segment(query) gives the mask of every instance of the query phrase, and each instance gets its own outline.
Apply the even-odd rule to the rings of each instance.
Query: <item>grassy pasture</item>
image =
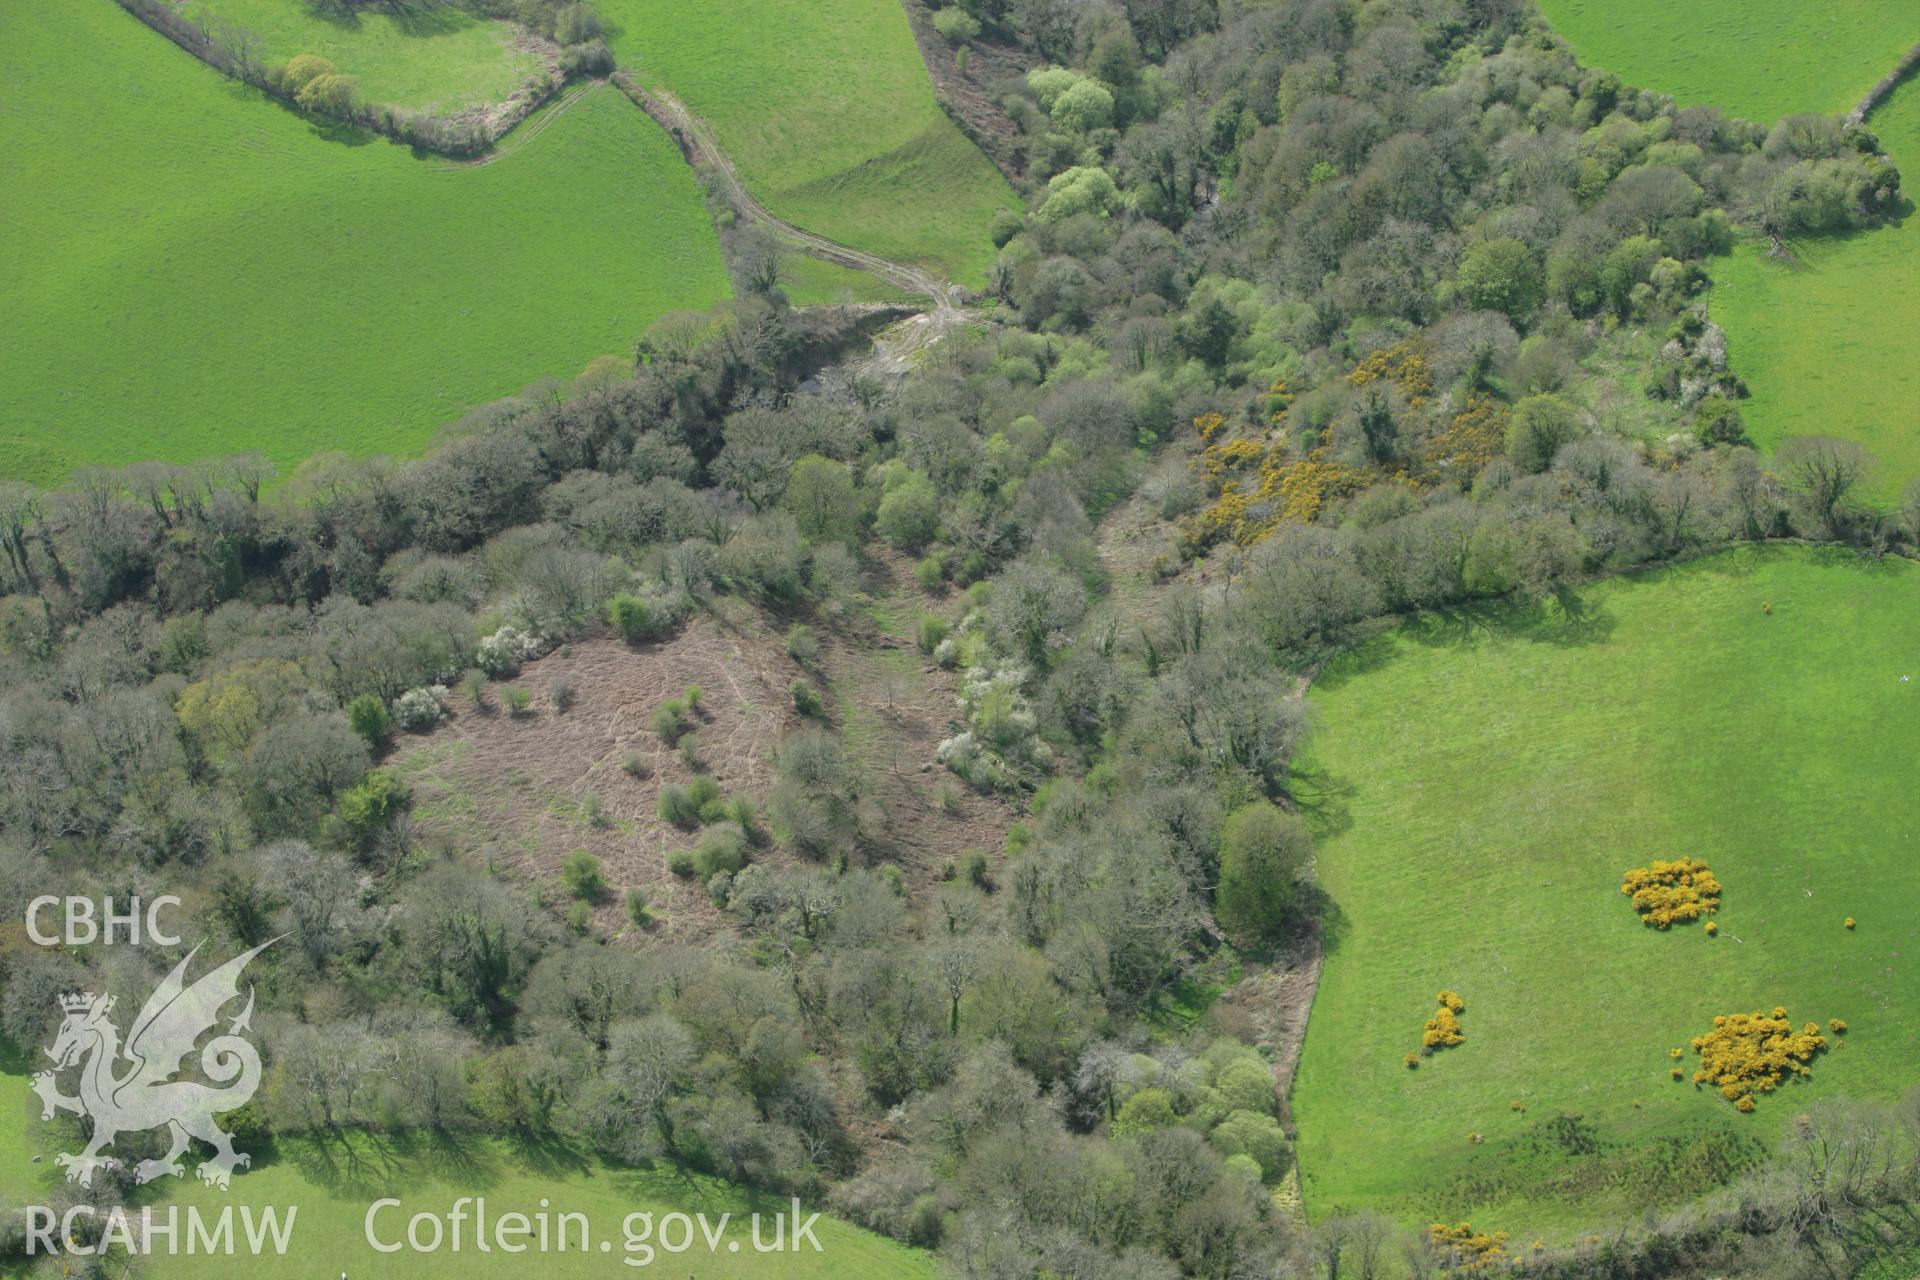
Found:
[[[624,1219],[635,1212],[663,1215],[705,1213],[716,1230],[720,1214],[732,1214],[717,1254],[709,1254],[696,1229],[693,1251],[657,1254],[644,1271],[665,1270],[688,1280],[717,1280],[930,1277],[936,1273],[930,1256],[823,1214],[813,1230],[822,1251],[755,1253],[749,1214],[762,1213],[762,1242],[771,1244],[773,1213],[791,1213],[788,1201],[666,1164],[644,1169],[609,1166],[562,1148],[479,1136],[399,1135],[287,1139],[270,1152],[254,1150],[255,1164],[234,1177],[231,1193],[207,1189],[191,1173],[206,1149],[195,1147],[183,1178],[163,1180],[152,1203],[194,1205],[212,1216],[229,1206],[298,1210],[287,1256],[156,1256],[141,1272],[155,1280],[194,1277],[268,1277],[346,1274],[412,1280],[478,1280],[529,1275],[528,1259],[538,1256],[537,1274],[563,1280],[627,1273]],[[422,1211],[444,1216],[461,1196],[484,1196],[490,1222],[509,1212],[582,1212],[592,1226],[591,1249],[518,1256],[475,1251],[469,1218],[462,1251],[379,1253],[365,1242],[364,1217],[374,1200],[393,1196],[404,1203],[375,1220],[382,1243],[403,1238],[408,1217]],[[0,1211],[47,1201],[60,1190],[59,1176],[24,1074],[0,1073],[0,1094],[14,1100],[0,1117]],[[48,1274],[13,1266],[0,1275]],[[29,1162],[34,1151],[45,1157],[39,1166]],[[636,1268],[646,1256],[635,1247]]]
[[[647,1170],[611,1167],[562,1149],[480,1138],[403,1137],[284,1141],[274,1156],[235,1177],[231,1194],[206,1189],[189,1175],[166,1183],[165,1201],[196,1204],[216,1214],[226,1205],[299,1206],[292,1244],[285,1259],[262,1262],[248,1255],[155,1257],[147,1267],[151,1280],[348,1274],[354,1277],[403,1277],[407,1280],[480,1280],[537,1274],[555,1280],[664,1272],[691,1280],[793,1280],[933,1277],[931,1257],[822,1214],[813,1230],[822,1250],[756,1254],[747,1215],[763,1213],[762,1242],[771,1242],[773,1213],[791,1211],[788,1201],[664,1164]],[[461,1196],[484,1196],[490,1221],[510,1212],[585,1213],[592,1230],[589,1250],[508,1255],[476,1251],[469,1221],[462,1251],[379,1253],[366,1242],[364,1220],[372,1201],[390,1196],[404,1203],[375,1220],[383,1243],[403,1238],[409,1216],[424,1211],[443,1217]],[[709,1254],[696,1229],[692,1251],[656,1254],[646,1267],[624,1265],[623,1222],[629,1214],[648,1212],[659,1218],[669,1213],[732,1215],[718,1253]]]
[[[1714,269],[1713,316],[1728,332],[1731,359],[1754,393],[1743,409],[1751,435],[1766,449],[1788,435],[1833,434],[1859,440],[1880,460],[1871,493],[1884,500],[1897,497],[1905,483],[1920,476],[1920,219],[1909,214],[1899,225],[1853,235],[1795,241],[1796,264],[1770,258],[1762,245],[1749,241]],[[1920,85],[1910,79],[1870,121],[1897,164],[1920,167]]]
[[[994,252],[987,228],[997,208],[1018,208],[1018,198],[986,158],[939,109],[904,13],[892,0],[600,0],[615,56],[646,83],[665,87],[710,121],[749,190],[774,213],[815,232],[890,258],[934,265],[962,283],[980,285]]]
[[[285,469],[316,450],[416,453],[438,427],[472,406],[546,376],[571,376],[599,355],[623,351],[663,311],[711,305],[728,292],[723,264],[695,182],[670,141],[610,87],[592,90],[530,142],[497,163],[461,169],[370,137],[334,132],[219,76],[105,0],[0,8],[0,149],[9,166],[0,188],[0,273],[9,291],[0,315],[0,474],[52,483],[80,465],[261,450]]]
[[[1920,38],[1920,25],[1908,0],[1850,0],[1843,4],[1811,4],[1801,0],[1699,0],[1687,5],[1654,0],[1541,0],[1541,9],[1586,65],[1612,70],[1624,83],[1669,94],[1682,105],[1717,105],[1729,113],[1769,124],[1787,114],[1845,112]]]
[[[537,55],[516,44],[516,28],[505,22],[483,20],[451,5],[397,9],[373,8],[351,16],[321,15],[302,0],[194,0],[188,11],[195,17],[244,29],[258,39],[257,56],[265,63],[283,62],[303,52],[330,59],[342,73],[357,76],[363,96],[371,102],[445,113],[503,101],[540,67]]]
[[[1913,745],[1920,733],[1920,566],[1800,549],[1746,549],[1590,587],[1576,619],[1555,608],[1466,610],[1416,621],[1333,662],[1314,686],[1319,724],[1302,759],[1299,786],[1320,833],[1319,874],[1339,911],[1293,1097],[1308,1210],[1375,1208],[1412,1222],[1471,1219],[1477,1227],[1552,1238],[1695,1197],[1774,1146],[1796,1110],[1823,1096],[1894,1097],[1912,1086],[1920,1039],[1920,983],[1912,969],[1920,932],[1920,794],[1912,787]],[[1713,1093],[1669,1080],[1670,1051],[1709,1029],[1714,1015],[1782,1005],[1797,1022],[1843,1017],[1853,1031],[1814,1063],[1814,1079],[1789,1085],[1743,1116]],[[1626,868],[1684,854],[1706,858],[1726,888],[1714,938],[1696,924],[1659,932],[1642,925],[1617,887]],[[1405,1067],[1442,987],[1465,998],[1464,1044]]]

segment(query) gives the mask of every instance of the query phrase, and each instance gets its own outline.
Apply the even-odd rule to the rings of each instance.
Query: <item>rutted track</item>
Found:
[[[507,158],[539,136],[560,116],[577,103],[589,92],[606,84],[605,78],[594,78],[564,92],[543,111],[508,134],[501,142],[481,155],[472,158],[449,160],[438,168],[438,172],[456,172],[492,164]]]
[[[671,94],[643,88],[623,71],[614,73],[613,82],[674,138],[691,165],[717,175],[727,200],[739,217],[758,223],[795,248],[823,260],[872,274],[902,290],[927,296],[933,306],[929,313],[912,321],[926,332],[909,346],[919,349],[959,322],[962,314],[952,299],[949,285],[928,271],[848,246],[789,222],[771,213],[746,190],[734,165],[719,144],[708,124]]]

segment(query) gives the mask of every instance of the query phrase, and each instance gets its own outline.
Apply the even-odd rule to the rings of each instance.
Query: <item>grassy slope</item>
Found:
[[[184,1177],[161,1184],[161,1202],[192,1203],[215,1215],[228,1205],[298,1209],[287,1260],[261,1262],[244,1253],[231,1257],[182,1256],[155,1258],[144,1273],[151,1280],[337,1274],[417,1280],[478,1280],[529,1275],[528,1259],[474,1251],[469,1223],[462,1252],[378,1254],[364,1242],[364,1216],[374,1200],[391,1195],[404,1203],[378,1220],[382,1240],[398,1239],[413,1212],[446,1213],[459,1196],[484,1196],[490,1220],[509,1212],[538,1213],[544,1197],[551,1213],[584,1212],[596,1234],[592,1252],[549,1253],[540,1257],[536,1274],[558,1280],[623,1273],[623,1221],[632,1212],[707,1214],[713,1227],[722,1213],[734,1214],[723,1240],[740,1242],[739,1252],[710,1256],[701,1242],[690,1253],[657,1255],[651,1268],[692,1280],[726,1280],[777,1275],[787,1280],[933,1277],[931,1257],[824,1215],[813,1230],[823,1249],[763,1255],[753,1252],[749,1214],[763,1212],[762,1241],[771,1243],[773,1213],[791,1211],[787,1201],[664,1164],[651,1169],[614,1168],[559,1150],[480,1137],[403,1136],[289,1140],[236,1177],[231,1194],[207,1189],[191,1175],[205,1149],[195,1148]],[[16,1100],[0,1118],[0,1211],[62,1194],[52,1160],[31,1165],[30,1153],[50,1150],[24,1075],[0,1073],[0,1096]],[[597,1251],[601,1236],[614,1244],[610,1255]]]
[[[390,11],[375,9],[345,20],[318,15],[304,0],[194,0],[189,10],[197,19],[214,19],[246,30],[259,39],[257,54],[264,63],[283,62],[303,52],[328,58],[344,73],[356,76],[367,101],[444,112],[502,101],[539,68],[535,55],[514,45],[515,28],[504,22],[484,21],[451,6]]]
[[[436,427],[471,406],[625,348],[662,311],[709,305],[726,294],[724,268],[696,186],[670,141],[609,88],[595,90],[529,144],[498,164],[455,170],[381,141],[328,139],[314,124],[218,76],[105,0],[76,0],[66,5],[0,8],[0,145],[10,170],[0,190],[0,272],[10,295],[0,314],[0,473],[53,482],[80,464],[192,458],[257,448],[286,467],[319,447],[405,453],[420,449]],[[74,68],[85,63],[89,82],[121,86],[108,94],[77,92]]]
[[[1334,663],[1315,686],[1320,728],[1309,745],[1302,790],[1321,802],[1320,876],[1345,915],[1314,1006],[1294,1100],[1309,1209],[1374,1206],[1413,1222],[1468,1217],[1483,1228],[1556,1235],[1687,1198],[1713,1185],[1718,1170],[1770,1148],[1797,1107],[1822,1095],[1895,1095],[1911,1085],[1920,1041],[1920,989],[1911,958],[1920,942],[1920,797],[1910,785],[1920,718],[1920,675],[1920,566],[1793,550],[1746,550],[1589,589],[1583,627],[1497,609],[1416,623]],[[1816,1065],[1816,1075],[1741,1117],[1715,1095],[1668,1081],[1668,1051],[1709,1028],[1714,1014],[1778,1005],[1798,1019],[1844,1017],[1854,1032]],[[1686,853],[1707,858],[1727,888],[1716,940],[1696,926],[1660,933],[1642,926],[1617,888],[1625,868]],[[1410,1071],[1402,1064],[1443,986],[1464,996],[1466,1042]],[[1549,1126],[1560,1115],[1580,1116],[1600,1149],[1575,1156]]]
[[[1811,4],[1803,0],[1698,0],[1686,5],[1660,0],[1541,0],[1541,8],[1586,64],[1610,69],[1627,83],[1672,95],[1682,105],[1715,105],[1735,115],[1769,123],[1784,115],[1806,112],[1840,113],[1850,108],[1920,36],[1910,0],[1850,0],[1844,4]]]
[[[893,0],[600,0],[616,56],[646,81],[672,90],[711,122],[751,191],[774,213],[820,234],[896,259],[936,264],[962,283],[980,285],[994,252],[987,226],[996,209],[1018,207],[1018,198],[985,157],[939,109],[905,16]]]
[[[1872,492],[1882,499],[1896,497],[1907,481],[1920,476],[1920,218],[1909,215],[1899,225],[1857,235],[1796,241],[1797,266],[1770,259],[1758,243],[1743,243],[1731,260],[1716,264],[1712,312],[1729,333],[1731,359],[1754,393],[1743,410],[1755,441],[1769,448],[1788,435],[1824,434],[1860,439],[1881,461]],[[1920,173],[1920,82],[1909,79],[1871,121],[1895,161]]]
[[[556,1280],[624,1274],[622,1222],[631,1213],[705,1212],[716,1225],[719,1214],[765,1213],[762,1241],[772,1237],[771,1214],[789,1210],[788,1201],[665,1165],[649,1170],[610,1168],[568,1153],[484,1139],[422,1139],[290,1142],[279,1156],[235,1177],[232,1195],[206,1189],[188,1176],[168,1184],[167,1197],[217,1211],[228,1203],[299,1207],[293,1243],[284,1266],[263,1266],[249,1256],[156,1258],[148,1267],[149,1280],[348,1273],[355,1277],[403,1277],[407,1280],[479,1280],[534,1275]],[[813,1231],[823,1250],[763,1255],[753,1252],[749,1223],[729,1224],[725,1239],[741,1245],[737,1253],[709,1254],[696,1231],[694,1251],[660,1255],[641,1273],[709,1280],[778,1276],[786,1280],[932,1277],[931,1257],[823,1215]],[[445,1215],[457,1197],[484,1195],[490,1220],[509,1212],[538,1213],[544,1197],[550,1213],[584,1212],[595,1233],[592,1250],[515,1257],[473,1249],[470,1224],[462,1252],[377,1254],[364,1240],[364,1216],[374,1200],[392,1195],[404,1204],[377,1220],[384,1240],[398,1239],[408,1217],[422,1211]],[[613,1244],[610,1254],[598,1251],[603,1237]]]

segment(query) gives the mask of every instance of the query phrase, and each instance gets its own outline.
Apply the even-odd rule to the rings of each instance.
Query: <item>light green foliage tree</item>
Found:
[[[845,464],[817,455],[810,455],[793,462],[781,504],[793,517],[801,532],[811,541],[853,541],[858,533],[861,509],[858,492],[851,472]]]
[[[1291,1160],[1291,1149],[1282,1130],[1272,1115],[1243,1110],[1233,1112],[1216,1127],[1209,1136],[1215,1147],[1225,1155],[1246,1155],[1258,1162],[1264,1180],[1271,1181],[1284,1172]]]
[[[1562,447],[1584,432],[1583,414],[1579,407],[1559,395],[1549,393],[1527,397],[1516,405],[1509,424],[1506,441],[1507,456],[1517,469],[1529,473],[1537,473],[1545,470]]]
[[[1121,1105],[1111,1124],[1113,1135],[1121,1137],[1153,1132],[1179,1123],[1179,1117],[1174,1108],[1172,1095],[1168,1090],[1157,1088],[1144,1088],[1136,1092]]]
[[[1458,272],[1458,280],[1462,296],[1475,309],[1501,311],[1517,322],[1524,322],[1539,306],[1545,297],[1545,283],[1540,263],[1531,250],[1518,239],[1499,238],[1476,243],[1466,252]]]
[[[912,472],[888,489],[878,505],[875,528],[891,545],[903,550],[917,549],[931,541],[939,530],[940,498],[931,481],[925,473]]]
[[[1110,125],[1113,120],[1115,103],[1112,92],[1105,86],[1093,80],[1082,80],[1069,87],[1057,97],[1051,111],[1052,119],[1061,127],[1075,134]]]
[[[1047,197],[1034,216],[1043,223],[1054,223],[1076,214],[1088,213],[1101,217],[1108,216],[1121,205],[1121,196],[1112,178],[1105,169],[1095,166],[1076,165],[1049,179]]]
[[[1229,935],[1253,944],[1279,943],[1305,922],[1313,841],[1303,821],[1262,800],[1241,808],[1228,819],[1222,831],[1219,880],[1215,900],[1216,918]]]

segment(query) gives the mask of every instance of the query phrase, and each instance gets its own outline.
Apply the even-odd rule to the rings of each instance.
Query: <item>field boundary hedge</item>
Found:
[[[1900,59],[1891,72],[1874,85],[1845,117],[1847,124],[1857,124],[1864,122],[1871,113],[1883,103],[1906,77],[1920,67],[1920,43],[1917,43]]]
[[[116,0],[120,7],[200,61],[301,112],[365,128],[406,145],[450,157],[465,158],[483,153],[565,87],[570,70],[580,69],[595,58],[595,50],[583,45],[566,50],[563,65],[540,71],[488,116],[485,121],[419,114],[383,104],[364,104],[342,113],[312,111],[296,102],[294,95],[249,52],[223,43],[213,30],[189,18],[169,0]]]

